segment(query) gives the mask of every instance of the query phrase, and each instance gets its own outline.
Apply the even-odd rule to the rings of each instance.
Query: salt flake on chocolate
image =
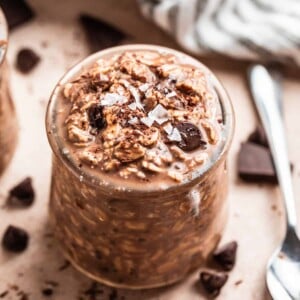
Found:
[[[169,123],[166,123],[168,124],[163,127],[165,132],[169,135],[171,134],[173,130],[173,126]]]
[[[127,100],[124,96],[114,93],[108,93],[106,94],[105,94],[103,99],[101,101],[101,105],[104,106],[112,106],[116,104],[122,104],[126,102]]]
[[[182,139],[181,135],[178,129],[177,128],[173,128],[172,132],[170,133],[172,134],[168,134],[168,139],[171,141],[175,141],[180,142]]]
[[[148,116],[155,121],[160,125],[167,121],[168,121],[168,111],[160,104],[158,104],[153,110],[149,112]]]

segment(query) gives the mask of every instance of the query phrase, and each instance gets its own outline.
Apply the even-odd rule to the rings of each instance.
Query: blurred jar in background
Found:
[[[4,14],[0,8],[0,175],[1,175],[13,156],[17,141],[18,124],[17,122],[15,109],[12,101],[9,89],[9,72],[6,57],[8,34],[7,23]]]

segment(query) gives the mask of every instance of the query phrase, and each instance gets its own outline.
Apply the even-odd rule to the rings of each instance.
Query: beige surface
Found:
[[[30,294],[29,300],[43,299],[40,291],[45,285],[45,281],[52,280],[59,282],[59,286],[55,288],[52,300],[77,300],[79,294],[88,288],[91,282],[72,268],[59,272],[58,268],[63,264],[64,260],[55,243],[49,234],[50,230],[47,224],[47,209],[50,168],[50,150],[47,143],[44,127],[44,115],[47,100],[54,85],[68,67],[86,55],[87,50],[83,42],[83,36],[75,19],[75,14],[83,8],[114,22],[138,37],[138,41],[168,45],[172,45],[172,41],[138,16],[132,1],[60,1],[56,0],[46,7],[43,1],[31,0],[40,16],[33,22],[19,29],[11,35],[8,59],[12,66],[18,49],[23,46],[31,46],[42,56],[42,61],[30,76],[22,76],[12,67],[12,91],[17,108],[20,125],[20,138],[18,148],[12,163],[0,181],[0,204],[4,203],[6,193],[11,186],[27,175],[33,176],[37,195],[36,202],[30,209],[14,210],[0,209],[0,236],[8,224],[14,224],[27,228],[31,236],[30,244],[27,251],[19,255],[10,255],[0,250],[0,294],[11,284],[18,284],[21,289]],[[236,155],[241,141],[245,140],[249,133],[255,127],[256,117],[247,90],[245,78],[245,64],[231,64],[228,60],[204,60],[220,78],[229,92],[236,111],[237,127],[229,162],[231,177],[230,201],[231,205],[231,217],[223,241],[238,240],[239,244],[237,264],[218,299],[231,300],[263,300],[268,299],[264,281],[264,271],[267,260],[280,239],[284,221],[277,189],[263,185],[247,185],[236,179]],[[300,124],[299,120],[300,104],[300,87],[295,78],[284,80],[285,116],[287,126],[291,160],[294,164],[294,183],[296,195],[300,194],[300,180],[299,176],[300,160],[298,150],[300,146]],[[134,299],[189,300],[204,299],[193,285],[198,275],[198,271],[184,282],[166,289],[137,292],[118,291],[119,295],[127,295],[126,299]],[[106,295],[111,290],[103,287],[105,295],[100,295],[98,299],[108,299]],[[5,299],[20,299],[15,293],[11,292]],[[237,287],[234,283],[239,280],[244,281]],[[41,44],[45,41],[49,43],[45,49]],[[114,7],[108,11],[108,7]]]

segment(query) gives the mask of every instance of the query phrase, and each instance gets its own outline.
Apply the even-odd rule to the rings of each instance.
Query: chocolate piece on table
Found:
[[[6,250],[14,252],[21,252],[25,250],[27,248],[29,237],[28,233],[24,230],[18,227],[17,227],[10,225],[6,230],[2,239],[2,245]]]
[[[251,142],[262,146],[269,147],[268,141],[264,129],[260,123],[255,130],[255,131],[250,134],[248,138],[248,142]]]
[[[27,177],[17,185],[10,190],[9,192],[8,203],[9,205],[16,204],[24,206],[29,206],[33,203],[35,195],[35,193],[32,184],[32,179],[29,177]]]
[[[219,295],[221,289],[225,284],[228,278],[228,275],[224,273],[218,272],[205,271],[200,273],[200,281],[202,284],[207,293],[215,297]]]
[[[214,252],[213,255],[214,260],[225,270],[228,271],[232,270],[232,269],[234,266],[236,258],[236,253],[238,245],[236,241],[232,241],[232,242],[226,244],[221,247]]]
[[[182,140],[178,143],[178,147],[185,151],[191,151],[195,150],[200,147],[206,146],[206,142],[204,141],[203,140],[201,132],[198,127],[191,123],[185,122],[184,123],[180,123],[175,126],[178,130],[181,136]]]
[[[0,0],[0,5],[2,9],[3,10],[7,20],[9,29],[12,29],[26,22],[31,20],[34,16],[34,12],[26,2],[27,1],[21,0]]]
[[[27,48],[23,48],[18,52],[16,62],[16,68],[21,72],[25,74],[30,72],[40,61],[41,60],[39,56],[31,49]]]
[[[92,17],[88,15],[82,14],[79,18],[85,32],[87,40],[89,44],[91,52],[96,52],[103,49],[114,46],[119,45],[121,41],[125,39],[127,35],[118,29],[107,23],[96,18]]]
[[[45,288],[42,290],[42,294],[47,297],[50,296],[54,295],[53,294],[53,289],[48,287],[49,288]]]
[[[253,143],[247,142],[249,143],[242,143],[240,151],[238,155],[238,171],[239,177],[246,181],[251,182],[260,182],[277,183],[277,176],[276,176],[272,160],[272,157],[269,149],[265,147]]]

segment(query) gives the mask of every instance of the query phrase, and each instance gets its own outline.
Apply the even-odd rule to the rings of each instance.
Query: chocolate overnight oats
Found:
[[[232,108],[225,92],[211,72],[197,61],[188,56],[170,49],[153,46],[132,45],[113,48],[95,54],[74,67],[57,86],[52,96],[47,113],[47,128],[49,141],[54,151],[50,203],[50,214],[56,234],[66,255],[75,266],[89,276],[110,285],[134,288],[142,288],[166,285],[179,280],[200,266],[219,241],[226,220],[227,206],[227,176],[225,160],[232,135],[233,125]]]
[[[9,75],[8,68],[6,60],[7,38],[7,27],[4,15],[0,8],[0,175],[1,175],[11,159],[15,149],[17,141],[17,135],[18,127],[15,110],[9,91],[8,80]]]

